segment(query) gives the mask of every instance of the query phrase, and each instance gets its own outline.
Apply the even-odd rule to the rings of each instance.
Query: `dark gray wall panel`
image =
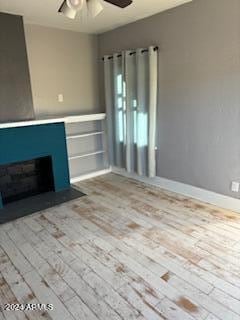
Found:
[[[27,56],[24,32],[24,29],[22,17],[19,16],[0,13],[0,122],[16,121],[32,119],[34,116],[32,96],[30,79]]]
[[[195,0],[190,3],[159,14],[104,34],[99,37],[101,55],[108,54],[120,50],[151,45],[159,45],[159,94],[158,117],[159,150],[157,155],[158,175],[167,178],[235,197],[240,195],[230,192],[230,184],[232,180],[240,181],[240,56],[240,0]],[[101,78],[99,83],[104,83]]]

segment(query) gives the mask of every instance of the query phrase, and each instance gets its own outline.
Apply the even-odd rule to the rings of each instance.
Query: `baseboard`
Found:
[[[74,178],[71,179],[71,184],[72,184],[82,181],[89,179],[95,178],[95,177],[110,173],[111,172],[112,172],[111,168],[107,169],[97,171],[82,175],[78,177]]]
[[[222,208],[234,211],[240,213],[240,199],[236,199],[228,196],[223,195],[203,189],[199,188],[193,186],[159,177],[151,178],[145,177],[141,177],[136,174],[131,174],[127,172],[123,169],[112,167],[112,172],[143,182],[152,185],[177,193],[211,204]]]

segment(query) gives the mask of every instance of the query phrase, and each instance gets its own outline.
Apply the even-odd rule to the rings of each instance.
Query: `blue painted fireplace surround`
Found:
[[[70,188],[70,184],[66,141],[65,128],[64,123],[50,123],[52,124],[34,125],[19,127],[0,129],[0,165],[3,165],[26,161],[48,156],[51,156],[54,182],[54,189],[56,193]],[[0,193],[0,209],[3,208],[2,198]]]

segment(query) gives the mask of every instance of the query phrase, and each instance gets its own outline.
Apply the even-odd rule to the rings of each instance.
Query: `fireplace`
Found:
[[[49,123],[39,123],[39,121],[33,121],[32,123],[0,124],[0,220],[0,224],[31,214],[35,213],[83,196],[83,194],[70,186],[65,129],[63,122],[55,123],[54,121]]]
[[[46,157],[43,157],[27,161],[12,163],[5,165],[0,165],[0,190],[2,197],[2,201],[3,205],[32,196],[51,191],[54,191],[54,184],[52,166],[52,161],[50,156]]]
[[[4,125],[0,130],[0,147],[1,145],[0,160],[0,215],[2,214],[1,210],[16,200],[24,198],[30,198],[29,196],[50,191],[59,192],[70,188],[67,152],[66,145],[66,140],[64,123],[50,123],[52,124],[30,125],[31,126],[5,128]]]

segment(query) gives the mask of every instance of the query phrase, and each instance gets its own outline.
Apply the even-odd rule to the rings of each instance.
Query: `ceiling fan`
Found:
[[[89,12],[91,16],[96,17],[103,9],[103,7],[100,1],[101,0],[64,0],[58,11],[58,12],[63,14],[67,17],[71,19],[75,19],[77,12],[81,11],[83,8],[85,3],[87,6],[88,12]],[[132,4],[133,0],[102,0],[104,1],[121,8],[124,8]]]

